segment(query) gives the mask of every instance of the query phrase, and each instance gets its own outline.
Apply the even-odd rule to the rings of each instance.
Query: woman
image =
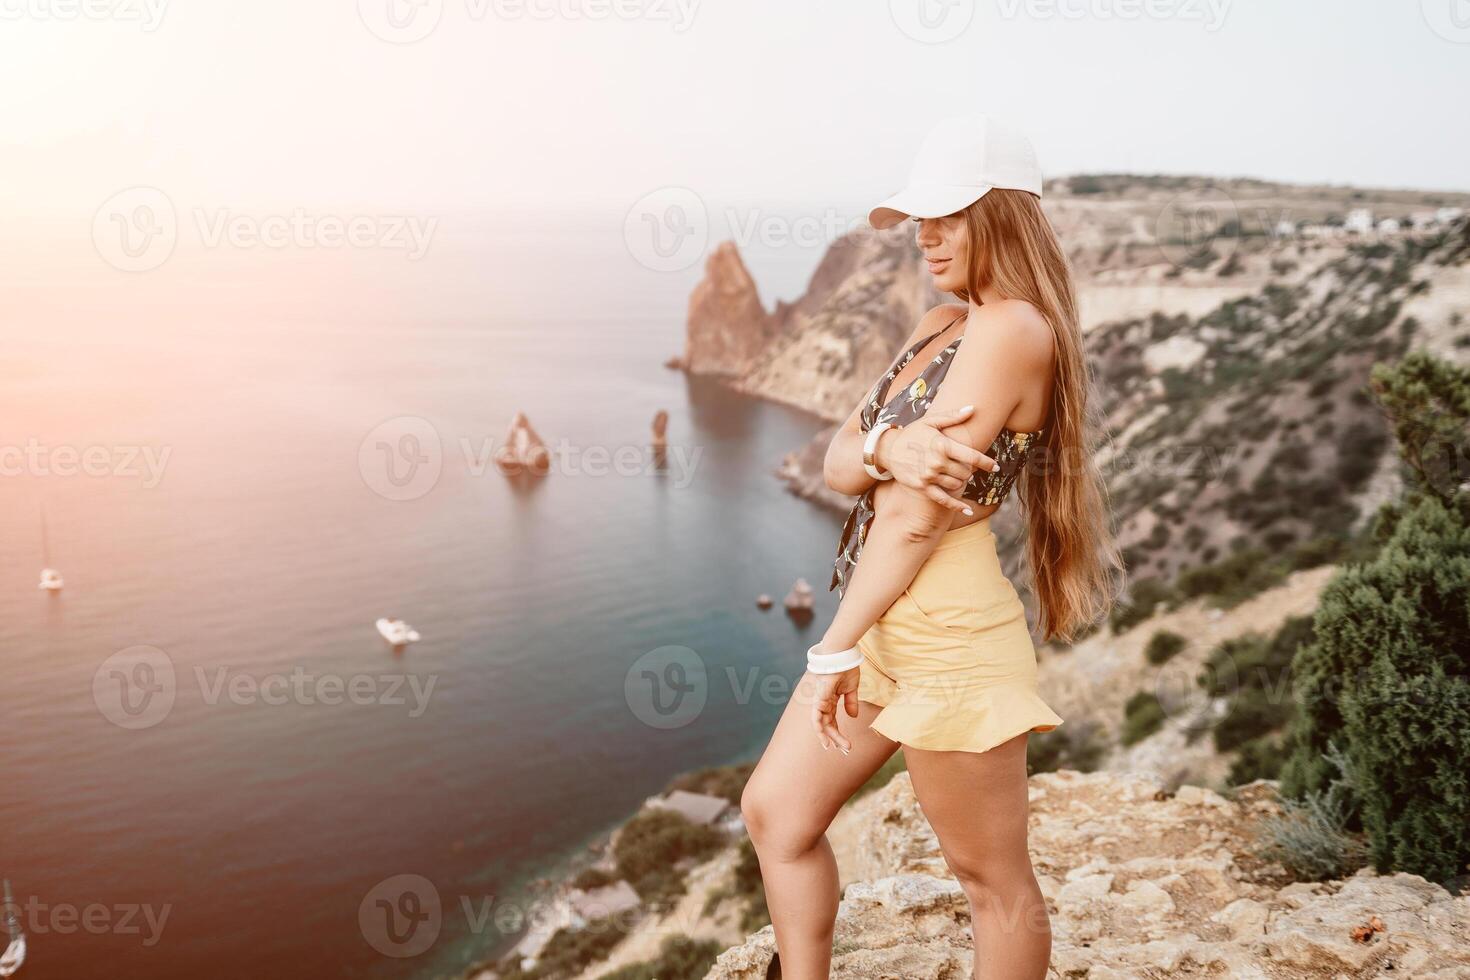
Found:
[[[825,481],[836,490],[860,496],[844,528],[832,580],[842,599],[832,624],[808,653],[808,668],[743,794],[742,809],[760,864],[779,952],[767,975],[793,980],[827,978],[839,891],[836,863],[824,833],[838,809],[902,745],[915,794],[972,909],[976,980],[1021,980],[1046,976],[1051,942],[1047,911],[1027,854],[1027,736],[1063,723],[1036,693],[1036,655],[1019,596],[1001,569],[989,520],[1013,484],[1019,485],[1029,533],[1027,557],[1043,638],[1073,639],[1107,612],[1122,565],[1108,531],[1101,487],[1085,439],[1088,378],[1068,266],[1039,202],[1042,182],[1030,144],[1019,131],[987,117],[956,117],[943,121],[924,139],[906,188],[871,211],[868,222],[878,229],[909,219],[935,285],[960,299],[925,313],[896,362],[841,426],[826,455]]]

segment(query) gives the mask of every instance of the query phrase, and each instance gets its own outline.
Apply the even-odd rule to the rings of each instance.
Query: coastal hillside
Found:
[[[1061,771],[1031,777],[1030,841],[1037,874],[1052,916],[1052,978],[1220,977],[1325,980],[1329,978],[1395,976],[1448,980],[1470,976],[1470,895],[1457,896],[1417,875],[1360,872],[1343,879],[1295,882],[1280,866],[1260,856],[1262,838],[1278,808],[1272,782],[1243,786],[1230,799],[1195,785],[1170,792],[1150,775]],[[832,976],[845,980],[937,980],[971,975],[970,906],[950,873],[904,772],[880,791],[851,805],[853,823],[862,828],[837,918]],[[720,955],[706,980],[760,980],[776,947],[769,925]]]
[[[1030,778],[1030,848],[1054,932],[1050,978],[1104,980],[1163,976],[1319,980],[1397,976],[1442,980],[1470,977],[1470,893],[1455,894],[1417,875],[1356,870],[1325,877],[1292,870],[1292,855],[1310,845],[1287,816],[1274,781],[1255,781],[1223,795],[1199,785],[1170,786],[1151,773],[1058,771]],[[776,948],[753,851],[736,818],[715,831],[700,823],[704,814],[673,818],[652,803],[615,833],[609,875],[584,872],[568,901],[585,912],[537,943],[534,956],[515,954],[470,972],[475,980],[761,980]],[[842,895],[836,923],[832,976],[840,980],[950,980],[971,975],[970,907],[920,809],[907,771],[887,769],[842,809],[827,835],[837,858]],[[737,797],[749,766],[691,774],[686,778]],[[639,899],[613,901],[620,891]]]
[[[1319,565],[1398,485],[1388,428],[1365,388],[1370,366],[1422,347],[1456,362],[1470,355],[1470,326],[1461,312],[1470,300],[1470,238],[1461,195],[1302,188],[1253,182],[1211,184],[1183,179],[1100,177],[1060,185],[1048,207],[1072,254],[1082,305],[1098,316],[1084,325],[1103,423],[1099,458],[1133,583],[1166,583],[1186,571],[1255,548],[1274,555],[1307,552]],[[909,230],[854,234],[834,245],[803,299],[766,315],[732,245],[720,246],[691,305],[685,365],[693,372],[733,344],[708,340],[739,322],[756,339],[737,363],[719,355],[720,377],[740,391],[793,404],[836,422],[844,418],[893,358],[922,311],[941,300],[926,283]],[[830,428],[781,459],[778,472],[794,493],[843,511],[852,501],[825,488],[820,471]],[[1013,508],[995,519],[1007,573],[1019,573]]]

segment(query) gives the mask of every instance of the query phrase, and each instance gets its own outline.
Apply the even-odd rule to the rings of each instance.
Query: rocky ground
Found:
[[[1188,784],[1170,795],[1154,777],[1137,774],[1059,772],[1031,778],[1031,848],[1054,931],[1051,977],[1100,979],[1180,977],[1281,978],[1470,978],[1470,896],[1452,897],[1445,889],[1410,874],[1378,875],[1370,871],[1327,883],[1292,883],[1279,866],[1258,859],[1252,826],[1277,808],[1271,783],[1249,784],[1232,800]],[[837,849],[849,866],[835,935],[834,980],[950,980],[972,976],[969,904],[947,869],[905,773],[884,789],[854,803],[844,825],[861,829],[857,846]],[[769,926],[722,954],[706,980],[761,979],[775,946]]]

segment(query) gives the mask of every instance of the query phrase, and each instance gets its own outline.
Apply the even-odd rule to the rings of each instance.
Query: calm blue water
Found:
[[[682,343],[687,293],[698,272],[653,274],[628,257],[618,218],[582,229],[503,235],[468,221],[443,231],[429,258],[409,268],[400,257],[186,253],[142,277],[110,273],[80,250],[6,284],[0,446],[46,446],[46,465],[12,465],[0,483],[0,653],[4,660],[0,873],[12,880],[32,944],[23,977],[430,977],[492,951],[502,934],[493,921],[476,932],[459,904],[510,901],[521,884],[624,818],[677,771],[750,757],[763,743],[783,704],[732,690],[726,671],[790,679],[836,605],[825,589],[839,518],[788,495],[770,471],[821,424],[796,410],[741,399],[660,366]],[[427,877],[444,903],[439,938],[422,954],[401,960],[375,951],[359,923],[359,905],[379,881],[404,873]],[[359,447],[378,424],[404,415],[424,419],[439,442],[437,483],[413,500],[386,500],[382,473],[360,464]],[[583,455],[543,480],[508,480],[492,467],[476,473],[460,447],[498,444],[514,410],[524,409],[543,436]],[[687,675],[704,704],[683,727],[661,728],[633,665],[650,650],[687,647],[709,673]],[[624,473],[589,473],[588,448],[639,450],[660,408],[678,459],[661,472],[642,461]],[[805,631],[752,603],[759,591],[780,598],[798,574],[819,590],[819,615]],[[757,259],[756,276],[787,299],[798,293],[817,253],[775,250]],[[103,662],[141,644],[175,671],[172,684],[121,663],[127,690]],[[65,591],[54,598],[37,591],[43,503]],[[372,628],[377,616],[402,615],[425,639],[395,658]],[[57,475],[58,447],[104,447],[105,474]],[[169,454],[159,475],[129,453]]]

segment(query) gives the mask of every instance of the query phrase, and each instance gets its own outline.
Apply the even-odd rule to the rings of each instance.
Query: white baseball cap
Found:
[[[995,188],[1024,190],[1041,197],[1043,183],[1035,152],[1027,137],[1016,127],[988,115],[949,116],[936,124],[922,141],[905,187],[873,208],[867,217],[872,228],[888,228],[909,217],[939,217],[955,213],[976,201]]]

